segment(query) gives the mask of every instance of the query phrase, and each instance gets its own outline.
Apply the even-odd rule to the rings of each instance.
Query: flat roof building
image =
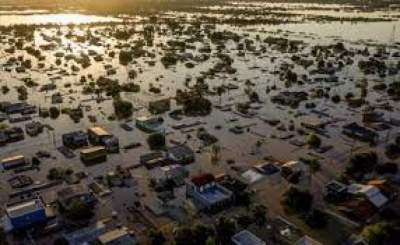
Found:
[[[248,230],[243,230],[238,233],[237,233],[233,236],[232,237],[232,242],[236,245],[266,245],[266,243],[259,238]]]
[[[200,210],[207,211],[211,211],[227,205],[232,201],[233,197],[233,193],[229,190],[215,182],[215,177],[211,174],[204,174],[202,175],[196,176],[186,183],[186,195],[192,199],[194,203]]]
[[[137,244],[136,240],[129,232],[124,229],[115,229],[100,235],[97,239],[100,245],[135,245]]]
[[[42,202],[38,199],[33,200],[13,205],[6,208],[7,217],[9,218],[14,230],[19,230],[24,229],[43,222],[46,220],[46,216],[45,209]]]

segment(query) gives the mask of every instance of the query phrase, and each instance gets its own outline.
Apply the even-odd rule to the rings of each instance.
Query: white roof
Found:
[[[161,167],[161,170],[166,172],[167,171],[178,169],[183,169],[183,166],[176,164],[172,164],[174,165],[169,165]]]
[[[43,204],[38,200],[34,200],[30,201],[11,206],[6,209],[8,216],[11,218],[19,217],[27,214],[30,213],[43,209]]]
[[[249,169],[241,175],[243,178],[251,184],[252,184],[261,180],[264,176],[256,171],[252,169]]]
[[[355,184],[351,184],[348,188],[348,192],[352,194],[356,194],[360,193],[365,195],[368,199],[375,207],[379,208],[381,207],[388,202],[388,198],[382,194],[378,188],[374,186],[370,185]]]
[[[290,168],[293,171],[303,171],[305,170],[305,166],[304,163],[303,163],[299,161],[289,161],[282,165],[282,167]]]

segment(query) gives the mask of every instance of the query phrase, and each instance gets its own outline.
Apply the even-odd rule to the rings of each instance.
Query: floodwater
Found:
[[[343,97],[350,91],[359,97],[358,81],[367,79],[370,87],[379,82],[388,83],[399,79],[400,75],[396,74],[382,78],[376,75],[363,75],[358,68],[358,62],[368,58],[357,53],[366,47],[370,49],[372,55],[377,51],[376,44],[393,46],[387,52],[399,52],[400,48],[396,43],[400,41],[400,21],[302,21],[295,23],[271,25],[258,24],[245,26],[215,23],[196,23],[195,13],[174,13],[181,18],[180,29],[174,29],[160,16],[161,23],[154,25],[153,44],[143,44],[143,31],[150,23],[130,25],[120,23],[124,18],[67,13],[61,14],[1,14],[0,25],[59,24],[59,27],[36,27],[33,40],[24,42],[40,50],[46,61],[39,61],[21,49],[9,54],[5,51],[14,45],[12,33],[3,33],[0,42],[0,75],[0,86],[7,86],[11,89],[9,93],[0,97],[0,101],[7,100],[13,102],[18,101],[15,87],[24,85],[23,79],[29,78],[40,85],[51,83],[58,85],[56,91],[40,92],[36,87],[28,88],[28,103],[41,107],[51,107],[50,95],[59,91],[64,97],[63,103],[55,105],[60,108],[83,106],[85,117],[76,124],[66,115],[62,115],[56,120],[33,117],[38,121],[50,125],[55,131],[47,131],[34,138],[28,137],[22,142],[7,145],[0,148],[0,156],[5,157],[23,153],[29,158],[42,149],[50,150],[55,159],[44,160],[40,172],[32,171],[26,173],[40,183],[46,182],[47,171],[53,167],[70,167],[76,171],[87,171],[90,180],[109,171],[113,171],[117,165],[130,166],[138,163],[140,155],[149,151],[146,141],[147,134],[136,129],[128,133],[119,126],[120,122],[108,119],[113,112],[112,99],[107,96],[105,101],[97,102],[94,94],[82,95],[83,85],[79,82],[81,76],[93,76],[87,83],[94,83],[100,75],[116,80],[121,84],[132,82],[141,86],[139,93],[123,93],[121,97],[132,102],[137,109],[128,123],[133,127],[135,117],[149,114],[146,108],[148,101],[175,96],[177,89],[187,89],[195,84],[197,80],[203,79],[211,91],[217,86],[232,84],[237,85],[238,89],[229,91],[221,96],[206,95],[214,105],[232,105],[249,100],[245,90],[250,88],[259,94],[261,102],[255,118],[242,117],[232,111],[223,111],[215,108],[209,116],[204,117],[184,118],[184,122],[204,121],[206,129],[218,138],[222,148],[220,164],[214,165],[210,163],[210,153],[196,137],[196,131],[188,132],[173,130],[171,126],[183,122],[174,120],[163,113],[168,134],[167,138],[185,142],[198,152],[196,163],[187,167],[193,174],[209,171],[215,173],[235,171],[225,161],[234,158],[237,165],[245,169],[269,156],[285,161],[296,159],[312,151],[304,147],[294,147],[284,137],[291,133],[295,139],[304,140],[304,136],[297,135],[295,131],[280,130],[261,119],[278,119],[286,127],[292,122],[298,129],[303,120],[312,119],[318,117],[302,104],[297,110],[272,104],[269,98],[285,90],[303,90],[311,93],[320,88]],[[110,155],[107,163],[88,167],[81,163],[78,156],[73,159],[65,159],[55,148],[61,145],[61,134],[75,130],[85,130],[92,125],[101,125],[119,138],[122,146],[135,142],[141,142],[144,146],[119,154]],[[361,122],[361,108],[349,109],[345,102],[334,104],[330,99],[312,98],[307,102],[314,102],[317,110],[329,115],[318,119],[332,122],[327,128],[327,136],[323,138],[324,145],[334,145],[334,149],[320,156],[324,164],[321,175],[330,180],[342,168],[352,146],[367,147],[364,143],[355,142],[341,136],[341,128],[346,122]],[[308,69],[292,63],[294,56],[317,60],[309,54],[316,45],[331,45],[342,41],[348,50],[356,54],[350,58],[354,61],[335,73],[340,82],[331,84],[313,81],[320,74],[311,74],[310,70],[316,69],[316,62]],[[287,87],[279,77],[280,67],[291,64],[299,76],[307,75],[306,83]],[[300,47],[295,53],[280,49],[263,41],[269,37],[278,37],[301,41]],[[387,101],[394,107],[393,112],[386,116],[398,119],[400,105],[392,102],[386,93],[369,90],[368,99],[373,106]],[[235,74],[219,73],[208,75],[208,71],[220,62],[219,54],[229,55],[232,59],[232,67],[236,69]],[[119,65],[118,52],[136,46],[145,51],[127,66]],[[208,35],[216,31],[239,35],[241,44],[247,43],[251,47],[241,56],[238,43],[231,38],[213,42]],[[141,185],[137,190],[148,190],[148,170],[142,168],[133,170]],[[167,68],[160,63],[161,58],[170,51],[179,55],[180,61],[174,66]],[[95,53],[89,57],[91,66],[72,71],[72,65],[80,66],[75,62],[76,57],[90,52]],[[32,60],[32,69],[19,73],[15,71],[19,57]],[[249,132],[237,135],[229,131],[229,127],[251,125]],[[168,41],[178,41],[192,45],[183,51],[167,45]],[[116,30],[129,30],[134,34],[125,40],[116,38]],[[118,210],[127,199],[117,196],[111,206]],[[400,56],[390,56],[384,61],[391,65],[399,64]],[[207,60],[201,60],[204,54],[198,50],[208,45],[211,50]],[[336,66],[340,58],[332,54],[323,58]],[[13,173],[7,171],[0,180],[4,186]],[[137,77],[129,80],[128,73],[131,69],[137,71]],[[155,86],[162,91],[158,95],[148,90]],[[385,144],[382,140],[376,148],[382,153]],[[96,116],[97,122],[89,122],[87,115]],[[254,149],[257,141],[264,141],[260,149]],[[265,88],[273,86],[277,89],[267,93]],[[114,22],[96,27],[95,23]],[[192,68],[185,66],[188,62],[195,64]],[[393,134],[385,138],[393,141]],[[180,108],[173,102],[172,109]],[[15,124],[24,128],[24,122]],[[387,132],[380,132],[382,139]],[[115,50],[115,57],[109,54]],[[116,71],[108,74],[109,69]],[[100,55],[102,59],[94,61]],[[62,64],[56,65],[58,59]],[[135,16],[129,19],[135,21]]]
[[[369,23],[365,22],[352,23],[354,22],[316,23],[309,23],[291,24],[279,25],[268,28],[268,30],[274,30],[276,31],[280,30],[287,31],[294,33],[301,33],[315,35],[319,36],[323,38],[335,37],[338,39],[342,39],[355,42],[364,41],[370,41],[385,44],[400,41],[400,21],[396,21],[392,22],[373,22]]]
[[[33,25],[56,24],[60,25],[77,24],[85,24],[107,22],[120,22],[121,20],[117,18],[100,16],[93,15],[77,14],[70,13],[62,14],[45,14],[47,13],[40,14],[22,13],[24,14],[19,13],[17,14],[12,11],[12,14],[4,14],[8,11],[2,11],[0,17],[0,25],[6,26],[17,25]]]

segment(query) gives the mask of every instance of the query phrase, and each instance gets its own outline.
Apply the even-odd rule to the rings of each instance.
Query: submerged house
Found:
[[[110,152],[114,153],[119,152],[119,142],[118,138],[108,132],[102,128],[100,127],[93,127],[88,129],[88,138],[90,143],[94,145],[100,145],[105,147],[108,152]]]
[[[341,183],[335,180],[329,182],[325,187],[324,193],[325,197],[329,198],[331,200],[343,200],[347,195],[347,185]]]
[[[5,144],[19,141],[24,140],[25,137],[23,128],[18,127],[10,127],[12,128],[8,128],[0,130],[0,146]]]
[[[94,206],[97,202],[97,200],[95,196],[86,188],[82,185],[72,185],[64,188],[57,192],[58,202],[60,206],[63,210],[70,210],[75,201],[78,200],[82,201],[85,205],[90,206]]]
[[[242,230],[234,235],[231,239],[234,245],[266,245],[266,243],[259,238],[248,230]]]
[[[97,244],[102,245],[134,245],[138,244],[134,236],[131,234],[126,230],[121,228],[117,228],[117,229],[112,230],[105,233],[101,235],[97,238]]]
[[[33,121],[26,124],[25,125],[25,130],[27,134],[31,136],[35,136],[43,132],[44,126],[42,123],[35,121]]]
[[[88,138],[86,133],[82,131],[76,131],[68,133],[62,135],[62,137],[63,145],[67,147],[75,149],[76,148],[85,147],[83,146],[88,146]]]
[[[382,207],[389,202],[389,200],[377,187],[370,185],[354,184],[352,184],[348,186],[348,191],[349,193],[354,195],[359,194],[357,195],[362,195],[377,208],[381,208]]]
[[[93,225],[91,225],[71,232],[65,233],[63,234],[63,238],[67,241],[69,245],[74,245],[89,244],[97,239],[97,237],[103,234],[106,230],[105,224],[101,222],[97,222]]]
[[[165,155],[162,153],[164,152],[156,151],[155,152],[151,152],[140,156],[140,164],[144,166],[148,169],[152,169],[153,168],[162,166],[167,165],[167,161]]]
[[[36,106],[32,105],[27,104],[29,103],[23,102],[12,103],[10,102],[1,102],[0,105],[0,111],[2,111],[8,114],[17,114],[15,113],[28,114],[35,113],[37,109],[36,110]]]
[[[195,160],[195,154],[191,148],[186,145],[176,145],[178,146],[174,146],[167,149],[167,153],[166,155],[168,160],[175,164],[189,164],[194,162]]]
[[[8,219],[9,219],[12,226],[13,230],[20,230],[24,229],[40,224],[44,223],[47,219],[44,206],[40,199],[35,199],[25,202],[15,204],[6,208],[6,214]]]
[[[141,130],[145,132],[151,133],[160,132],[163,130],[162,125],[164,120],[160,117],[140,117],[136,119],[136,127]]]
[[[291,106],[295,107],[299,105],[302,101],[304,101],[308,99],[308,94],[305,92],[298,92],[282,91],[284,92],[280,92],[279,94],[272,97],[271,100],[274,103],[276,103],[287,106]]]
[[[358,139],[362,141],[371,142],[369,143],[374,143],[378,140],[379,136],[375,131],[371,130],[361,126],[354,122],[343,126],[342,133],[350,137]]]
[[[194,177],[186,183],[186,196],[190,198],[199,210],[206,211],[213,211],[220,208],[230,205],[233,200],[233,193],[229,190],[217,183],[216,184],[215,177],[211,174],[202,174]]]
[[[171,107],[171,101],[168,97],[167,99],[163,99],[149,102],[149,111],[153,114],[160,114],[169,111]]]

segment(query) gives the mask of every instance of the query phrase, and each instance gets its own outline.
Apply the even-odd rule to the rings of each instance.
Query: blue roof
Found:
[[[209,204],[213,204],[221,202],[228,198],[230,198],[230,195],[217,186],[212,186],[214,187],[210,187],[202,192],[200,192],[200,194]]]
[[[242,231],[236,234],[232,237],[232,241],[237,245],[265,245],[266,243],[252,233],[247,230],[242,230]]]

